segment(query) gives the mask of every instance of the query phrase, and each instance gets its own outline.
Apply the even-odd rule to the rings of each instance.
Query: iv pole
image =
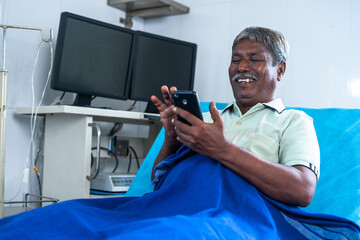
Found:
[[[53,39],[53,31],[54,30],[50,29],[50,39],[45,39],[43,31],[41,28],[21,26],[7,25],[2,25],[1,23],[0,27],[3,28],[3,52],[2,65],[2,69],[0,69],[0,218],[3,218],[4,214],[4,194],[5,172],[5,145],[6,109],[7,80],[7,71],[5,67],[6,61],[5,55],[6,53],[6,30],[9,28],[21,29],[32,30],[37,30],[41,32],[42,41],[49,42]]]

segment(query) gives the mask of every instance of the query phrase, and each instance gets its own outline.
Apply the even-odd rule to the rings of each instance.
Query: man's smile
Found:
[[[245,79],[240,79],[240,78],[235,81],[240,82],[247,82],[248,83],[254,81],[254,80],[249,78]]]
[[[237,82],[242,83],[240,82],[245,82],[247,83],[255,81],[259,80],[258,79],[255,75],[248,73],[238,73],[234,75],[231,80]]]

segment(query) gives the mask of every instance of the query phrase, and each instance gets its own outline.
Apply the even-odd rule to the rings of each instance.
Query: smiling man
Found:
[[[312,201],[319,175],[320,156],[317,138],[311,118],[301,111],[285,109],[281,99],[275,98],[275,90],[286,69],[286,61],[288,54],[288,45],[284,37],[281,33],[270,29],[258,27],[251,27],[243,30],[235,39],[233,44],[231,62],[229,68],[229,77],[235,99],[234,103],[228,105],[223,111],[219,112],[212,102],[209,107],[210,113],[204,114],[204,122],[182,109],[174,107],[169,92],[176,91],[175,87],[169,88],[163,85],[162,92],[166,107],[156,96],[152,96],[152,100],[160,112],[165,130],[165,141],[154,163],[154,167],[184,144],[201,154],[212,158],[241,176],[266,195],[276,200],[287,204],[299,206],[307,206]],[[180,115],[192,124],[190,126],[177,120],[176,115]]]

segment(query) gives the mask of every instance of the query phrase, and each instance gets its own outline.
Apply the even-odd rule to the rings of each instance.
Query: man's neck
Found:
[[[270,102],[275,98],[270,98],[269,100],[261,101],[254,103],[256,104],[252,103],[252,104],[241,102],[236,101],[236,105],[237,105],[239,109],[242,114],[243,115],[253,107],[257,104],[260,103],[266,103]]]

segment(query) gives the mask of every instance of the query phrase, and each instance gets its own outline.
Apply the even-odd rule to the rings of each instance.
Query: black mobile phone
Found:
[[[174,91],[176,92],[172,92],[171,96],[174,104],[175,106],[183,109],[191,113],[200,119],[203,120],[198,95],[195,91]],[[187,120],[179,116],[178,115],[178,119],[183,122],[187,124],[191,125]]]

